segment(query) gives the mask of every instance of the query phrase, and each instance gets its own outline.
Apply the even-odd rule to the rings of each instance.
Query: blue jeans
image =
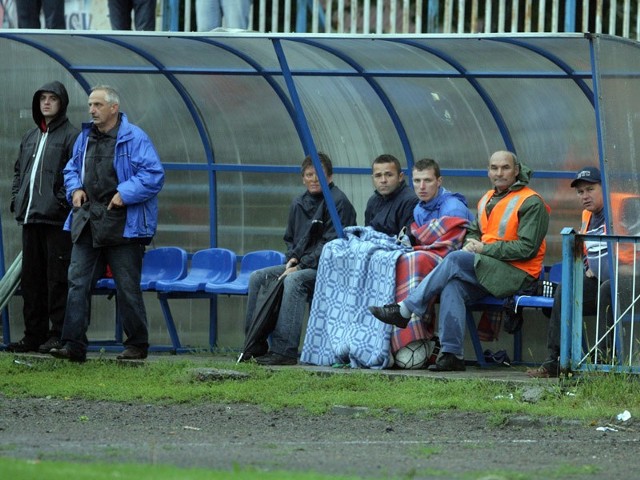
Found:
[[[91,291],[95,282],[104,272],[106,264],[110,265],[116,285],[117,313],[122,322],[127,339],[123,344],[136,346],[145,350],[148,348],[148,335],[146,311],[140,287],[142,260],[145,246],[135,243],[106,247],[93,248],[91,230],[87,227],[73,246],[68,276],[69,287],[66,312],[62,334],[62,340],[72,353],[80,356],[86,352],[88,343],[86,334],[90,323],[91,303]]]
[[[308,301],[314,290],[317,271],[313,269],[305,269],[288,274],[285,278],[283,298],[276,326],[271,335],[269,351],[290,357],[297,357],[304,317]],[[251,322],[255,311],[257,294],[261,286],[271,280],[280,276],[286,270],[284,265],[269,267],[253,272],[250,277],[245,327],[246,330]]]
[[[197,31],[202,32],[209,31],[222,26],[224,15],[224,23],[226,28],[244,29],[248,28],[251,0],[196,0],[196,13]]]
[[[439,321],[439,337],[442,352],[463,355],[464,335],[466,323],[466,305],[470,304],[489,294],[477,281],[474,266],[474,253],[462,251],[456,251],[447,255],[443,261],[428,275],[421,282],[408,296],[403,303],[410,311],[420,317],[424,315],[430,302],[435,296],[440,295]]]
[[[134,13],[134,22],[136,31],[155,31],[156,19],[156,0],[109,0],[108,5],[110,22],[112,30],[132,30],[132,21],[131,16],[133,10]]]

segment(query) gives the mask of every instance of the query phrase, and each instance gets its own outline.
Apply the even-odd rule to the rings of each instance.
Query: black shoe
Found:
[[[400,306],[397,304],[389,304],[381,307],[373,306],[368,307],[373,316],[384,323],[392,325],[401,328],[406,328],[410,319],[402,316],[400,312]]]
[[[41,353],[45,354],[50,353],[50,350],[54,348],[56,349],[60,349],[64,347],[64,345],[59,338],[55,337],[52,337],[43,344],[39,346],[38,351]]]
[[[465,363],[463,359],[457,358],[455,354],[444,352],[440,356],[436,361],[436,363],[428,367],[428,370],[433,371],[465,371],[466,369]]]
[[[286,356],[273,352],[268,353],[268,354],[255,358],[256,362],[261,365],[297,365],[297,359],[293,357]]]
[[[82,363],[86,361],[86,354],[79,354],[72,352],[66,346],[61,348],[52,348],[48,353],[56,358],[68,360],[72,362]]]
[[[116,359],[121,360],[141,360],[147,358],[147,349],[135,346],[127,346],[121,354],[116,357]]]
[[[30,342],[23,338],[23,339],[18,342],[9,343],[6,349],[8,352],[19,353],[38,352],[38,345],[40,344]]]

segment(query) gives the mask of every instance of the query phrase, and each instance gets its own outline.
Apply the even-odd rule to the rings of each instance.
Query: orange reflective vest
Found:
[[[626,243],[622,242],[617,245],[617,252],[618,260],[621,264],[632,265],[640,252],[637,252],[633,243]],[[625,200],[637,198],[637,196],[632,194],[618,193],[613,193],[611,196],[611,204],[614,215],[618,214],[619,215],[622,210],[622,205]],[[580,233],[585,234],[587,231],[592,214],[589,210],[583,210],[582,215],[582,221]],[[631,235],[631,233],[626,231],[622,231],[618,234],[625,235]],[[604,232],[606,235],[607,229],[605,224]],[[586,254],[586,245],[585,248],[585,256]],[[640,261],[639,257],[636,262]]]
[[[582,213],[582,221],[580,229],[580,233],[582,234],[586,233],[589,225],[590,220],[592,216],[592,212],[591,212],[587,210],[583,210]],[[605,227],[605,233],[606,231],[606,225]]]
[[[496,190],[489,190],[478,202],[479,222],[482,233],[481,242],[489,244],[498,241],[512,241],[518,239],[518,228],[519,224],[518,211],[525,200],[534,195],[539,195],[529,187],[524,187],[519,190],[510,192],[494,206],[489,217],[486,213],[486,206]],[[543,262],[546,249],[546,240],[543,240],[535,257],[525,260],[516,260],[506,262],[538,279],[543,267]]]

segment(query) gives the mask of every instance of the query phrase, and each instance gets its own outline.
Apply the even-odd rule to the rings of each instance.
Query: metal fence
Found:
[[[638,259],[640,237],[628,236],[618,236],[576,235],[570,228],[562,231],[563,239],[563,267],[562,284],[573,288],[562,288],[561,345],[560,366],[562,370],[570,370],[574,372],[613,372],[640,373],[640,322],[640,290],[640,263]],[[605,241],[609,253],[608,258],[613,260],[611,265],[602,265],[603,270],[608,270],[610,280],[601,281],[595,298],[583,299],[584,266],[582,259],[584,241]],[[585,301],[595,302],[595,315],[583,315],[583,305]]]
[[[586,32],[610,34],[638,40],[640,36],[640,22],[638,15],[640,0],[486,0],[253,0],[253,11],[250,24],[251,29],[259,32],[288,33],[294,32],[317,33],[399,34],[416,33],[439,33]]]

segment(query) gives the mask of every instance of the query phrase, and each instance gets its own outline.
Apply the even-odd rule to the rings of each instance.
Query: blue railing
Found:
[[[640,318],[640,264],[638,260],[640,237],[633,236],[595,235],[581,235],[568,228],[561,232],[563,241],[561,337],[560,367],[562,371],[583,372],[599,372],[640,373],[640,332],[636,325]],[[584,264],[582,258],[584,241],[606,242],[611,262],[606,266],[610,280],[600,283],[596,298],[583,299]],[[595,315],[583,315],[584,301],[596,302]]]

